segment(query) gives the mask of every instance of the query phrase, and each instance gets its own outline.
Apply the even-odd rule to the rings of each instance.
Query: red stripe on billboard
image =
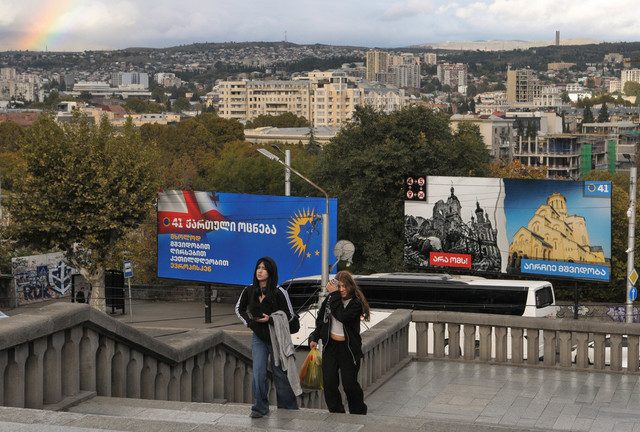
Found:
[[[472,262],[472,256],[469,254],[457,254],[441,252],[430,252],[430,265],[435,266],[450,267],[454,267],[470,269]]]

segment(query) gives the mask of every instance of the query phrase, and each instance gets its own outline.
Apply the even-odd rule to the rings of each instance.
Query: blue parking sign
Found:
[[[123,269],[124,277],[127,278],[132,278],[133,276],[133,269],[132,262],[128,260],[124,261]]]

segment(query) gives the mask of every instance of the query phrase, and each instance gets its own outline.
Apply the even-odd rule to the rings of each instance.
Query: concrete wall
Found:
[[[15,287],[12,276],[8,275],[0,275],[0,308],[7,309],[16,307],[16,298]]]
[[[204,402],[221,401],[248,403],[252,402],[250,332],[200,329],[178,334],[173,338],[162,342],[83,304],[58,303],[4,319],[0,328],[0,406],[60,409],[93,395],[164,400]],[[370,391],[385,380],[410,359],[407,351],[408,331],[411,316],[409,311],[398,311],[363,334],[363,350],[365,354],[360,372],[363,388]],[[321,391],[306,391],[299,400],[302,407],[322,407],[324,403]],[[270,393],[275,399],[275,390]]]

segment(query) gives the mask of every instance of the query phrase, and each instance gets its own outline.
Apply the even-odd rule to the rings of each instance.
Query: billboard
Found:
[[[70,292],[72,285],[72,276],[77,273],[66,261],[62,252],[12,258],[12,274],[14,278],[18,305],[28,304],[65,296]]]
[[[168,190],[159,193],[157,218],[158,230],[158,277],[203,282],[247,285],[251,283],[256,260],[264,256],[271,256],[277,262],[280,282],[290,278],[321,274],[322,215],[325,211],[325,198],[261,195],[188,191],[184,190]],[[330,199],[329,218],[329,247],[331,252],[337,240],[337,199]]]
[[[611,242],[611,182],[421,176],[406,178],[405,193],[405,238],[404,259],[409,266],[421,268],[456,268],[474,272],[520,274],[606,281],[610,280]],[[422,184],[420,198],[416,192],[416,184]]]

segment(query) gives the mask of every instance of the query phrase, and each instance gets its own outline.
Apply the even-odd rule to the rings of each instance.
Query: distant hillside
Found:
[[[519,49],[525,49],[555,45],[555,41],[546,40],[538,41],[506,40],[479,40],[475,41],[451,41],[440,43],[431,43],[416,45],[415,48],[428,48],[448,50],[464,50],[499,51],[507,51]],[[573,46],[593,44],[597,44],[601,41],[590,39],[561,39],[561,46]]]

